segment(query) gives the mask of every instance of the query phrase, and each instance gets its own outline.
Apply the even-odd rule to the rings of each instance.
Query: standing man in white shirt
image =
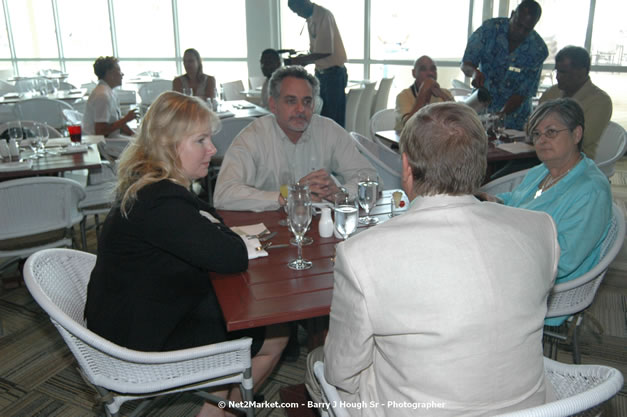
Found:
[[[315,62],[315,73],[320,82],[320,96],[323,101],[321,115],[334,119],[340,126],[345,126],[346,98],[345,90],[348,78],[346,69],[344,65],[347,61],[347,57],[340,33],[332,13],[325,8],[313,3],[309,0],[288,0],[288,7],[299,16],[306,19],[310,41],[310,53],[285,60],[286,65],[306,65]]]
[[[217,181],[214,197],[215,207],[221,209],[262,211],[275,210],[286,203],[280,193],[281,179],[288,172],[294,180],[309,184],[313,201],[332,200],[335,193],[339,190],[338,183],[345,187],[351,196],[356,196],[359,172],[367,169],[373,176],[376,172],[369,162],[360,154],[348,132],[330,119],[312,113],[319,87],[317,79],[300,66],[288,66],[277,69],[271,77],[269,106],[272,114],[257,119],[240,132],[226,152]]]

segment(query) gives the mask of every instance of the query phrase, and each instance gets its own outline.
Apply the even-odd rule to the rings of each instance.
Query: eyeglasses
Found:
[[[556,138],[559,133],[563,131],[569,130],[569,128],[560,129],[558,130],[550,128],[545,131],[546,132],[541,132],[535,131],[531,132],[531,136],[532,140],[534,143],[538,141],[542,135],[549,139],[553,139]]]

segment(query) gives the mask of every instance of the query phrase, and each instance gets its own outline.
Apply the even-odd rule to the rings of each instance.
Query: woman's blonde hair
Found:
[[[189,181],[183,173],[177,147],[182,140],[209,127],[214,135],[221,126],[218,118],[200,99],[175,92],[169,91],[161,94],[150,106],[142,122],[136,137],[121,155],[118,167],[118,180],[115,192],[123,217],[127,216],[137,198],[137,194],[144,186],[166,179],[186,187],[190,186]]]

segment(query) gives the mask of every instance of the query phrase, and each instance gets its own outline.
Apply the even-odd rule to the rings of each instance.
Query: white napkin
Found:
[[[71,142],[69,137],[65,137],[61,138],[50,138],[46,144],[46,147],[52,147],[69,146]]]
[[[87,152],[88,150],[88,145],[79,145],[75,146],[69,146],[60,151],[60,154],[70,154]]]
[[[526,143],[522,142],[514,142],[512,143],[504,143],[497,146],[497,148],[515,154],[533,151],[534,147]]]
[[[268,252],[264,250],[256,250],[261,245],[258,238],[246,238],[246,235],[255,235],[260,233],[267,229],[263,222],[258,224],[241,226],[232,227],[231,230],[241,236],[246,245],[248,251],[248,255],[249,259],[254,259],[260,257],[268,256]]]
[[[16,161],[12,162],[0,163],[0,172],[6,172],[26,170],[32,169],[33,161],[29,159],[24,161]]]

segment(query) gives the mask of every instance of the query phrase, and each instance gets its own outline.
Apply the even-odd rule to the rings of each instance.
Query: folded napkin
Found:
[[[504,134],[508,136],[510,138],[525,138],[526,136],[525,132],[520,130],[512,129],[504,129]]]
[[[15,93],[11,92],[12,93],[8,93],[3,96],[5,98],[18,98],[20,97],[19,93]]]
[[[46,144],[47,147],[54,147],[69,146],[71,142],[69,137],[64,137],[60,138],[50,138]]]
[[[257,224],[241,226],[232,227],[231,230],[241,236],[246,245],[248,251],[248,255],[249,259],[254,259],[259,257],[268,256],[268,252],[264,250],[256,250],[261,244],[257,238],[247,238],[246,235],[256,235],[262,232],[268,228],[262,223]]]
[[[88,145],[79,145],[75,146],[69,146],[60,151],[60,154],[66,154],[83,153],[88,151]]]
[[[0,172],[6,172],[17,171],[28,170],[32,169],[33,160],[29,159],[29,160],[9,162],[0,163]]]
[[[229,111],[218,111],[220,112],[216,112],[216,113],[220,119],[228,118],[230,117],[234,117],[235,115],[233,112]]]
[[[515,142],[511,143],[504,143],[497,146],[497,148],[512,153],[516,154],[521,153],[532,151],[534,150],[534,147],[526,143],[522,142]]]

